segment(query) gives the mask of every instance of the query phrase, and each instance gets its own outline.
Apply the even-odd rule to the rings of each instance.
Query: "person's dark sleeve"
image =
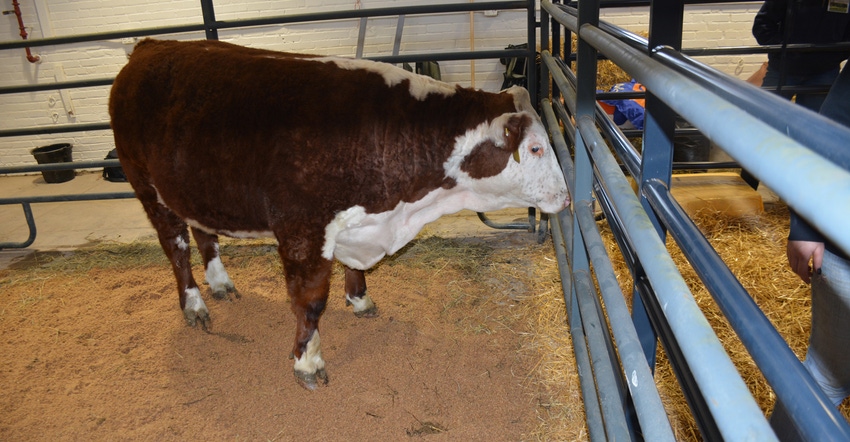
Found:
[[[847,24],[845,28],[844,34],[841,41],[844,42],[850,42],[850,24]]]
[[[813,227],[810,225],[801,217],[792,210],[790,212],[790,226],[788,240],[793,241],[825,242],[825,238]]]
[[[785,10],[785,0],[778,1],[765,1],[756,15],[754,19],[752,31],[754,37],[760,45],[776,45],[782,43],[782,24],[784,20]]]

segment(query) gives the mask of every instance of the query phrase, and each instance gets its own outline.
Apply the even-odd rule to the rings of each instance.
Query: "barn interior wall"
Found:
[[[140,1],[134,0],[20,0],[22,16],[31,39],[197,23],[202,22],[199,0]],[[497,49],[525,41],[526,17],[522,11],[504,11],[492,18],[481,12],[406,17],[400,53],[418,53]],[[49,83],[57,81],[107,78],[118,74],[132,48],[133,40],[125,40],[38,47],[32,51],[42,58],[39,64],[28,63],[23,49],[0,51],[0,86]],[[79,123],[98,123],[108,121],[107,107],[109,87],[90,87],[61,92],[53,91],[0,95],[0,130]],[[243,45],[277,50],[345,56],[356,55],[359,20],[341,20],[331,22],[282,25],[219,31],[219,39]],[[750,45],[755,43],[750,33],[751,21],[760,3],[745,3],[726,6],[687,6],[684,28],[684,47],[708,47]],[[277,0],[214,0],[217,20],[231,20],[301,13],[416,5],[422,2],[411,0]],[[30,150],[36,147],[61,142],[73,143],[75,160],[101,159],[113,146],[111,131],[93,131],[52,135],[0,138],[0,165],[9,166],[34,163]],[[490,90],[499,90],[504,69],[498,60],[441,62],[443,81]],[[397,18],[371,18],[367,25],[363,55],[367,57],[392,53]],[[703,61],[725,72],[744,78],[757,68],[764,56],[709,57]],[[603,19],[636,32],[648,29],[647,8],[624,8],[603,11]],[[21,39],[15,14],[6,14],[0,22],[0,40],[15,41]],[[158,38],[203,39],[203,33],[189,33]],[[439,4],[467,1],[439,0]],[[470,22],[475,23],[471,40]],[[4,0],[4,9],[12,4]]]

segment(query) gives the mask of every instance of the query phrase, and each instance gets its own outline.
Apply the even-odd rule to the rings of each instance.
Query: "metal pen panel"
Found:
[[[647,362],[636,330],[631,320],[631,314],[618,283],[611,262],[601,238],[594,219],[592,208],[588,203],[576,205],[576,214],[585,244],[589,252],[600,291],[604,301],[609,326],[613,333],[622,365],[622,371],[633,400],[644,438],[653,441],[675,441],[674,435],[653,379],[652,371]]]
[[[774,128],[849,171],[850,169],[850,149],[846,149],[846,140],[850,139],[850,129],[801,106],[790,106],[787,99],[760,89],[751,84],[728,76],[714,69],[699,63],[667,47],[658,47],[653,50],[651,57],[683,74],[700,85]]]
[[[585,335],[580,314],[578,310],[571,270],[569,265],[562,265],[570,254],[566,251],[573,238],[563,236],[565,229],[569,229],[573,222],[570,216],[560,216],[553,217],[553,240],[556,254],[559,258],[559,268],[567,311],[567,315],[579,379],[584,405],[585,416],[590,442],[607,441],[602,416],[587,348]],[[563,214],[569,211],[562,211]]]
[[[745,168],[781,196],[787,204],[835,243],[846,253],[850,253],[850,231],[842,220],[850,219],[850,205],[834,204],[834,201],[850,201],[850,172],[831,162],[744,111],[649,57],[609,36],[596,27],[584,26],[579,34],[628,71],[635,74],[640,81],[736,160]],[[830,192],[811,192],[812,188],[830,189]],[[700,106],[688,106],[688,103],[700,103]],[[807,186],[800,186],[798,182],[807,182]],[[787,180],[792,175],[795,180]]]
[[[623,406],[623,400],[616,386],[619,382],[616,378],[615,364],[611,361],[605,341],[610,338],[604,331],[604,322],[599,312],[591,278],[587,269],[575,270],[572,275],[582,324],[585,331],[587,344],[594,375],[606,435],[609,440],[630,440],[629,431]]]
[[[753,437],[758,440],[776,440],[775,436],[765,418],[691,294],[689,289],[629,184],[598,132],[592,117],[583,117],[578,120],[578,128],[582,136],[590,142],[595,167],[599,170],[602,182],[616,209],[620,213],[631,242],[641,262],[671,330],[679,341],[682,351],[723,436],[730,440],[749,439]]]
[[[676,203],[665,184],[657,180],[650,180],[643,186],[643,191],[655,212],[664,223],[728,320],[780,400],[792,414],[798,413],[806,418],[797,420],[801,433],[811,440],[823,441],[832,440],[850,440],[850,426],[813,379],[810,374],[758,306],[681,207]]]

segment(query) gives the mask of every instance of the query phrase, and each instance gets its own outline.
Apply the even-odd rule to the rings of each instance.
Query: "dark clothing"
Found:
[[[789,0],[764,1],[754,20],[752,32],[757,41],[761,45],[800,44],[825,44],[850,41],[850,14],[846,13],[831,12],[827,10],[828,0],[791,0],[790,23],[785,22]],[[787,52],[784,65],[788,75],[810,75],[836,68],[843,60],[847,59],[850,52]],[[769,68],[780,70],[782,52],[768,53]],[[788,42],[783,41],[787,31]]]
[[[828,12],[829,0],[767,0],[762,5],[753,22],[752,33],[760,45],[803,44],[828,44],[844,42],[850,42],[850,13]],[[837,70],[842,62],[850,56],[850,51],[816,51],[814,52],[787,52],[783,61],[783,52],[775,52],[768,54],[768,73],[778,73],[785,69],[786,80],[797,78],[805,79],[832,71]],[[844,111],[845,104],[838,104],[842,101],[850,99],[850,70],[845,69],[834,83],[829,97],[820,110],[822,114],[842,124],[850,126],[850,114]],[[792,211],[790,223],[789,240],[824,242],[828,251],[843,257],[847,256],[827,240],[814,228]],[[802,80],[794,84],[806,84]]]
[[[850,63],[841,72],[829,92],[820,110],[821,115],[829,118],[840,124],[850,127],[850,114],[847,110],[847,104],[850,100]],[[791,210],[789,240],[824,242],[827,250],[847,260],[848,256],[837,247],[825,238],[815,229]]]

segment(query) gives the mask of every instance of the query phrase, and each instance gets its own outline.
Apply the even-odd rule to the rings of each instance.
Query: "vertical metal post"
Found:
[[[546,51],[551,51],[551,46],[550,41],[551,37],[550,30],[550,22],[548,13],[543,9],[541,7],[540,16],[540,24],[541,54]],[[540,77],[539,81],[540,85],[539,91],[541,96],[539,99],[542,100],[550,96],[549,71],[547,65],[541,61],[540,66]]]
[[[536,65],[536,49],[537,45],[536,38],[536,30],[537,26],[535,8],[535,0],[527,0],[527,22],[528,44],[528,57],[526,65],[527,69],[527,81],[531,102],[534,107],[539,110],[539,106],[537,89],[538,83]]]
[[[217,29],[213,3],[213,0],[201,0],[202,13],[204,22],[206,39],[211,40],[218,40],[218,33]]]
[[[673,145],[676,115],[670,108],[648,90],[646,97],[645,119],[640,182],[645,182],[651,179],[658,179],[669,185],[672,171]],[[653,0],[650,5],[649,49],[661,45],[671,46],[677,50],[681,50],[684,6],[682,0]],[[634,296],[632,309],[634,322],[650,367],[654,367],[656,358],[657,336],[651,325],[645,306],[640,296]],[[662,240],[666,235],[666,231],[653,212],[645,197],[641,195],[641,203]]]
[[[586,118],[594,119],[596,100],[597,51],[588,43],[579,38],[577,51],[578,69],[577,76],[576,121]],[[588,150],[590,146],[586,145],[586,141],[578,131],[576,135],[575,162],[576,181],[575,186],[574,205],[584,201],[592,203],[593,166],[590,161]],[[598,26],[599,16],[599,0],[591,0],[582,2],[579,8],[578,27],[588,23],[593,26]],[[580,235],[574,235],[573,256],[571,260],[573,271],[589,269],[588,258]],[[579,232],[579,227],[574,219],[574,232]]]
[[[25,218],[29,231],[28,237],[25,241],[20,243],[6,242],[0,243],[0,250],[11,248],[25,248],[30,246],[36,240],[37,230],[31,207],[29,202],[22,202],[22,206]]]
[[[551,25],[551,37],[550,52],[554,58],[560,57],[562,53],[569,53],[565,50],[562,52],[561,42],[562,34],[562,26],[553,18],[549,18]],[[558,101],[560,94],[559,88],[551,88],[552,101]],[[543,19],[542,15],[544,11],[541,6],[541,23]],[[567,30],[564,35],[568,36],[571,34]],[[556,4],[560,2],[559,0],[555,0]]]
[[[597,53],[596,49],[580,37],[577,50],[577,68],[576,122],[593,122],[595,117],[596,97]],[[590,160],[591,150],[600,146],[577,130],[575,146],[575,184],[574,207],[584,206],[593,207],[593,193],[594,169]],[[619,425],[614,423],[610,414],[604,410],[617,409],[624,412],[624,393],[620,380],[611,380],[594,371],[595,382],[615,383],[604,389],[597,388],[606,431],[623,431],[628,434],[630,424],[624,420],[619,420]],[[590,275],[590,268],[588,252],[584,245],[577,218],[573,222],[572,275]],[[587,25],[598,26],[599,18],[600,0],[588,0],[581,3],[578,12],[578,27],[580,36],[582,27]],[[600,367],[615,367],[619,365],[615,355],[610,351],[611,343],[607,341],[604,346],[595,345],[591,351],[591,358],[598,361]],[[579,296],[579,281],[573,280],[572,304],[575,307],[582,304],[576,300]],[[592,317],[581,311],[582,322],[587,326]],[[574,308],[573,313],[574,317],[579,312]],[[615,434],[607,436],[616,438]]]
[[[364,49],[367,26],[368,17],[361,17],[359,23],[357,44],[355,58],[360,59],[362,58]]]

